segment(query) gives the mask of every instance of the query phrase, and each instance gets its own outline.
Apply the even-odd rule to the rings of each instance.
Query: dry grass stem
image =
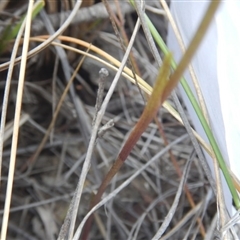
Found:
[[[103,116],[105,112],[109,101],[112,95],[120,76],[124,68],[132,47],[132,45],[134,42],[135,37],[139,27],[139,21],[137,25],[136,23],[135,31],[133,33],[125,54],[120,66],[114,79],[102,104],[101,108],[98,113],[95,121],[95,125],[93,127],[91,137],[88,148],[86,156],[80,177],[78,185],[76,189],[76,196],[74,200],[73,207],[75,210],[72,215],[71,219],[71,223],[68,237],[70,238],[73,236],[73,231],[75,227],[75,223],[78,209],[80,201],[84,183],[86,178],[87,173],[89,169],[92,154],[94,146],[95,141],[97,136],[98,129],[101,122]]]
[[[26,20],[26,24],[24,38],[22,54],[20,69],[19,80],[18,86],[17,97],[15,111],[13,131],[12,140],[11,152],[9,169],[7,187],[4,209],[3,219],[1,231],[1,239],[6,239],[7,233],[10,205],[12,196],[12,192],[14,176],[16,159],[17,146],[18,142],[19,128],[20,117],[22,104],[23,89],[25,77],[26,64],[27,60],[27,54],[29,45],[29,41],[31,25],[31,21],[32,11],[34,2],[33,0],[29,1],[29,2]]]

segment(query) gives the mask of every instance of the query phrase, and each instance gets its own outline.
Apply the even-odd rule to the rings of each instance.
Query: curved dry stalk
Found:
[[[60,46],[71,51],[77,52],[77,53],[85,55],[100,62],[114,70],[117,71],[118,67],[120,66],[120,62],[116,59],[102,50],[94,46],[91,46],[90,49],[91,50],[102,56],[108,60],[108,61],[113,63],[116,67],[115,67],[109,63],[93,55],[72,47],[54,42],[50,44]],[[210,146],[202,138],[194,129],[190,128],[196,138],[201,145],[212,158],[214,156]],[[168,110],[169,113],[183,125],[184,125],[184,123],[181,117],[178,112],[174,109],[168,101],[163,102],[163,107]],[[89,47],[90,44],[82,40],[66,36],[60,36],[59,39],[63,41],[72,42],[85,47]],[[150,95],[152,91],[152,87],[141,78],[137,75],[136,76],[137,80],[140,87],[147,95]],[[134,84],[135,84],[135,80],[133,77],[132,71],[129,68],[125,67],[123,72],[122,75],[132,82]],[[236,177],[235,177],[231,171],[230,172],[236,188],[240,193],[240,183]],[[39,37],[33,37],[29,39],[32,41],[37,41],[42,42],[46,38],[48,38],[48,36],[41,36]]]
[[[72,51],[77,52],[80,54],[84,54],[100,62],[116,71],[117,71],[118,68],[99,58],[90,54],[75,48],[63,44],[55,43],[57,42],[53,42],[50,44],[60,46],[64,48]],[[202,146],[211,157],[213,157],[213,153],[209,144],[204,141],[201,137],[194,129],[190,128],[196,138]],[[114,65],[119,66],[120,64],[121,63],[110,55],[98,48],[94,46],[92,46],[89,48],[93,51],[94,51],[100,55],[102,55],[111,62],[115,63],[114,64]],[[168,101],[163,102],[163,107],[167,109],[170,114],[175,118],[182,124],[184,125],[183,121],[179,114],[168,102]],[[141,88],[146,94],[150,95],[152,91],[152,87],[143,80],[143,79],[136,75],[138,83]],[[65,41],[73,42],[85,47],[89,47],[89,43],[83,41],[78,39],[66,36],[60,36],[59,39]],[[125,77],[129,80],[134,84],[135,84],[135,80],[133,77],[132,72],[129,68],[125,67],[124,69],[123,76]],[[240,191],[240,184],[237,178],[233,176],[232,172],[230,172],[231,175],[234,182],[234,184],[237,190]],[[49,36],[41,36],[41,38],[37,37],[33,37],[29,40],[33,41],[37,41],[42,42],[43,40]]]
[[[71,22],[74,18],[76,14],[82,3],[82,0],[78,0],[75,5],[69,16],[66,20],[61,26],[53,35],[48,38],[41,44],[27,53],[27,58],[29,58],[35,55],[40,52],[44,49],[51,44],[51,42],[64,32],[65,29],[69,26]],[[11,62],[6,62],[2,64],[0,64],[0,71],[7,69],[10,63]],[[19,63],[21,60],[21,56],[15,59],[15,64]]]
[[[98,48],[93,45],[89,49],[93,51],[107,59],[108,61],[113,63],[115,66],[89,53],[87,53],[78,49],[68,46],[67,45],[54,42],[50,44],[60,46],[68,50],[76,52],[87,56],[100,62],[114,70],[117,71],[117,70],[121,63],[116,59],[102,50]],[[90,44],[82,40],[66,36],[59,36],[58,38],[63,41],[72,42],[85,47],[88,48]],[[168,101],[163,102],[163,107],[167,109],[171,115],[175,118],[182,124],[183,124],[183,122],[180,116],[174,108],[168,102]],[[140,87],[147,95],[150,95],[152,91],[152,87],[147,83],[140,77],[136,75],[137,80]],[[192,130],[195,136],[200,143],[210,156],[212,156],[212,152],[210,147],[198,134],[193,128]],[[123,72],[122,75],[132,82],[134,84],[135,84],[135,80],[133,77],[132,71],[127,67],[125,67]],[[39,37],[33,37],[29,40],[33,41],[37,41],[40,42],[45,41],[43,40],[49,36],[41,36]]]

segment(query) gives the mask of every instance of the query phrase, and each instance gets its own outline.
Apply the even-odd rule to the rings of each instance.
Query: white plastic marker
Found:
[[[240,1],[223,1],[200,47],[192,61],[193,66],[206,104],[211,126],[224,158],[228,163],[233,173],[240,179],[240,84],[240,29],[239,25],[240,21]],[[185,46],[189,43],[210,1],[171,1],[171,10],[182,36]],[[207,141],[206,136],[196,115],[189,101],[184,93],[184,89],[180,89],[195,127],[198,133]],[[177,62],[182,55],[179,45],[171,27],[169,25],[168,45],[173,54]],[[229,213],[232,214],[232,198],[224,179],[223,180],[223,187],[225,200]],[[187,71],[185,76],[194,93],[194,88]],[[212,168],[212,160],[206,155],[211,168]]]

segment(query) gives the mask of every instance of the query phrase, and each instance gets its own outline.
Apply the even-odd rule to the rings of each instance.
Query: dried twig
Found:
[[[31,25],[31,21],[32,11],[34,2],[33,0],[29,1],[29,2],[26,20],[26,27],[24,36],[24,40],[22,54],[21,60],[22,59],[20,68],[19,81],[17,94],[16,107],[14,119],[14,128],[13,132],[12,141],[10,161],[7,189],[4,210],[3,220],[1,232],[1,239],[6,239],[9,216],[10,203],[11,203],[13,183],[15,167],[16,159],[16,154],[18,141],[19,129],[19,124],[21,111],[23,91],[25,76],[26,65],[27,59],[27,54],[29,45],[29,41]]]

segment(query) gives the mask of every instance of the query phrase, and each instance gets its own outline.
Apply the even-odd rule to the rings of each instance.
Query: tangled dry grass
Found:
[[[95,105],[99,87],[98,83],[101,76],[98,71],[106,67],[108,75],[104,80],[105,85],[101,88],[105,98],[116,72],[102,63],[58,46],[50,45],[26,61],[21,115],[11,205],[8,226],[8,239],[57,239],[62,225],[68,212],[69,205],[76,189],[85,159],[92,130],[92,120],[96,115]],[[161,239],[203,239],[206,233],[209,240],[214,233],[216,222],[216,209],[215,198],[196,155],[193,147],[184,127],[162,107],[157,117],[158,122],[152,122],[137,143],[127,160],[125,165],[111,183],[103,197],[107,202],[95,212],[93,225],[91,229],[90,239],[152,239],[166,217],[170,213],[174,215]],[[90,168],[84,186],[79,208],[77,212],[76,228],[89,211],[89,204],[104,176],[112,164],[131,130],[139,119],[145,104],[145,94],[135,85],[130,82],[122,75],[109,101],[100,126],[104,128],[109,121],[113,121],[114,125],[106,128],[97,138],[92,155]],[[84,1],[73,21],[62,34],[84,40],[98,47],[120,61],[123,57],[124,52],[118,38],[122,37],[125,46],[135,27],[137,16],[132,7],[126,2],[109,2],[110,6],[118,24],[120,36],[116,36],[113,30],[103,3],[96,3],[92,1]],[[0,212],[2,216],[5,203],[12,142],[12,138],[19,74],[22,70],[19,65],[15,65],[11,82],[3,143]],[[32,23],[31,36],[52,35],[62,26],[74,8],[74,3],[67,1],[46,1],[45,10]],[[127,65],[140,76],[152,86],[159,68],[153,58],[141,28],[135,38],[131,57],[132,63]],[[1,31],[18,20],[27,11],[28,1],[3,1],[1,5]],[[150,4],[146,3],[146,9],[164,39],[166,35],[166,19],[161,15],[163,11],[157,1]],[[62,104],[59,113],[51,127],[49,136],[37,155],[35,155],[56,113],[56,108],[66,87],[78,64],[82,59],[83,63],[75,75],[73,83]],[[1,54],[1,77],[0,81],[1,99],[3,99],[7,73],[5,63],[9,61],[14,42],[10,42]],[[177,193],[181,193],[175,211],[171,213],[171,207]],[[186,185],[194,205],[189,202],[183,180],[186,180]],[[39,42],[30,41],[29,49],[39,46]],[[119,192],[115,194],[107,201],[108,194],[119,188]],[[85,51],[87,49],[68,42],[70,46]],[[21,43],[17,54],[21,57],[22,45]],[[94,53],[98,57],[103,57]]]

